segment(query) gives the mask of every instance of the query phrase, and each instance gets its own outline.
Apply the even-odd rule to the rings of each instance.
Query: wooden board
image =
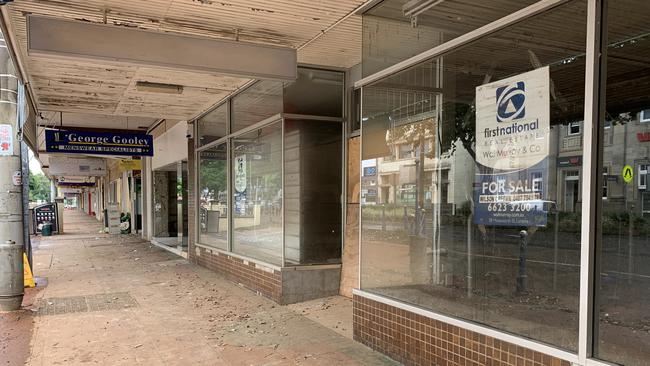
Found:
[[[352,298],[352,290],[358,287],[359,265],[359,219],[360,165],[360,140],[358,137],[349,140],[348,145],[348,184],[346,224],[342,261],[342,265],[340,289],[340,295]]]

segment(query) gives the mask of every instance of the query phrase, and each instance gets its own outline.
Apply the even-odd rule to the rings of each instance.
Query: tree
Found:
[[[45,175],[41,173],[37,174],[33,174],[29,173],[29,201],[48,201],[50,198],[50,181]]]
[[[200,168],[200,182],[202,191],[200,193],[201,201],[215,200],[219,200],[219,192],[226,192],[227,186],[227,161],[220,159],[215,159],[205,158],[201,161]]]

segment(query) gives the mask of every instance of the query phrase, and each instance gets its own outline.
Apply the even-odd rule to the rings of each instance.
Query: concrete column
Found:
[[[22,182],[14,181],[14,176],[22,174],[21,151],[21,144],[18,138],[18,122],[17,113],[18,91],[18,82],[15,69],[2,35],[0,35],[0,125],[10,131],[5,142],[12,141],[10,146],[4,145],[10,150],[2,151],[0,158],[0,208],[0,243],[9,243],[14,242],[16,246],[24,247],[23,224],[23,217]],[[10,251],[4,250],[0,252],[3,257],[1,263],[12,262],[16,267],[1,266],[0,271],[0,302],[2,310],[16,310],[21,306],[23,289],[16,286],[22,285],[22,259],[20,254],[17,259]],[[13,259],[6,257],[13,255]]]
[[[57,190],[54,177],[52,177],[52,179],[50,182],[50,202],[54,203],[57,196]]]

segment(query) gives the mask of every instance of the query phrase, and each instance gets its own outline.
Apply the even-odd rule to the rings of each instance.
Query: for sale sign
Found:
[[[548,165],[550,118],[550,83],[548,66],[536,70],[476,87],[476,157],[478,165],[474,186],[475,200],[475,223],[483,225],[502,226],[546,226],[546,213],[548,209],[545,192],[548,180]]]

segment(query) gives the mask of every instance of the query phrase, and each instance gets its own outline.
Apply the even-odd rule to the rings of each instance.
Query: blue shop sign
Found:
[[[371,166],[373,167],[364,167],[363,170],[363,176],[367,176],[365,177],[371,176],[375,176],[377,172],[377,170],[376,166]]]
[[[88,132],[69,130],[65,131],[57,130],[45,130],[46,146],[46,151],[56,153],[98,154],[109,155],[140,156],[154,156],[153,143],[153,136],[144,134],[117,133]]]
[[[528,169],[516,172],[492,172],[481,174],[477,174],[474,186],[474,222],[479,225],[498,226],[506,226],[545,227],[547,223],[547,216],[549,211],[554,203],[546,200],[548,181],[548,167],[547,160],[544,161]]]

